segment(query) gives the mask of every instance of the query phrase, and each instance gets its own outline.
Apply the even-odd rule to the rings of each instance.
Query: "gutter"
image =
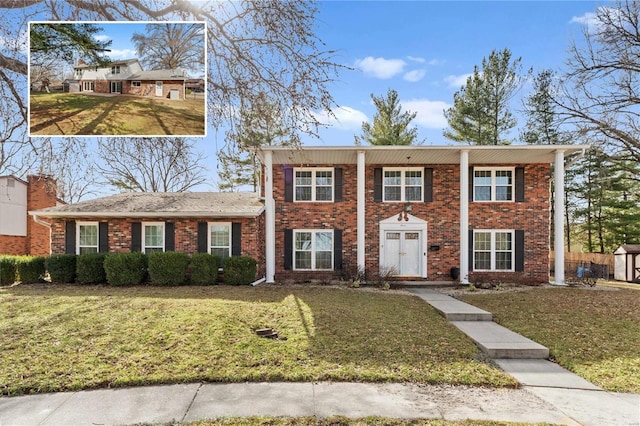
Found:
[[[49,252],[51,255],[51,246],[52,232],[52,228],[51,223],[44,221],[37,216],[39,215],[31,213],[32,216],[35,223],[39,224],[48,228],[49,230],[49,244],[50,248]]]
[[[266,277],[262,277],[264,278],[259,279],[249,285],[256,287],[254,286],[256,286],[260,284],[265,282],[266,281]]]
[[[580,160],[586,155],[587,148],[582,148],[582,151],[570,157],[570,161],[565,165],[565,169],[568,169]]]

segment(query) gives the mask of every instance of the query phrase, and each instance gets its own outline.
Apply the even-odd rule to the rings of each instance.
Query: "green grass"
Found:
[[[418,297],[350,289],[287,287],[147,287],[117,288],[96,286],[32,285],[0,289],[0,394],[8,395],[149,384],[207,381],[224,382],[262,381],[338,381],[443,383],[496,386],[517,386],[515,380],[484,362],[477,360],[477,349],[470,340],[442,318]],[[273,340],[255,336],[254,329],[272,326],[281,338]]]
[[[493,313],[495,321],[549,348],[552,356],[562,366],[603,388],[612,391],[640,393],[640,291],[621,289],[606,290],[571,288],[544,288],[518,292],[497,292],[489,294],[466,295],[462,298],[467,302]]]
[[[264,426],[509,426],[528,425],[524,423],[517,423],[494,421],[467,420],[455,421],[436,419],[393,419],[377,417],[369,417],[357,419],[351,419],[340,416],[333,416],[328,418],[304,417],[270,417],[226,418],[214,420],[205,420],[188,423],[189,426],[253,426],[257,425]]]
[[[204,135],[205,99],[189,99],[182,101],[121,95],[117,96],[102,96],[78,93],[49,93],[31,92],[30,97],[30,134],[35,135]]]

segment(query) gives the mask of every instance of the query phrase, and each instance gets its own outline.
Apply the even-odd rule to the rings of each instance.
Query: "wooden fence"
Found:
[[[569,276],[575,274],[580,267],[585,266],[589,267],[591,262],[598,265],[603,265],[605,266],[598,269],[603,275],[612,276],[614,269],[614,254],[589,253],[565,252],[565,262],[564,260],[566,274]],[[552,250],[550,253],[550,264],[551,272],[554,273],[555,258],[555,254]],[[609,278],[604,276],[603,276],[599,278]]]

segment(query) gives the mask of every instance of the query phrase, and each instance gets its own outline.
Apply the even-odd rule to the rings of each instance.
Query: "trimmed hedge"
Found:
[[[106,254],[102,253],[88,253],[86,254],[82,254],[77,257],[76,266],[76,279],[79,284],[95,284],[106,283],[106,275],[104,265]]]
[[[192,255],[190,264],[191,284],[196,285],[212,285],[216,283],[218,270],[218,256],[215,256],[208,253],[196,253]]]
[[[37,256],[21,256],[16,258],[17,275],[21,283],[28,284],[42,282],[46,273],[45,262],[45,257]]]
[[[147,274],[147,264],[148,260],[146,254],[139,252],[132,253],[117,253],[107,254],[104,261],[104,268],[108,284],[115,286],[138,285],[144,282]]]
[[[75,282],[76,268],[76,255],[72,254],[61,254],[57,255],[50,255],[45,261],[45,266],[53,283],[71,283]]]
[[[231,257],[226,259],[224,265],[224,283],[231,285],[247,285],[255,281],[257,267],[257,263],[255,259],[248,257],[243,257],[239,256],[237,257]]]
[[[148,269],[150,278],[152,284],[163,285],[181,285],[186,284],[186,276],[189,263],[189,257],[186,253],[178,252],[154,252],[149,255]]]
[[[17,279],[16,258],[12,256],[0,256],[0,285],[7,285],[15,283]]]

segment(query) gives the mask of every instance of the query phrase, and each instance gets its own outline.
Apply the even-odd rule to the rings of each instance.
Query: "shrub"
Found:
[[[255,259],[248,257],[232,257],[226,259],[224,265],[224,283],[231,285],[246,285],[252,283],[255,279],[257,267],[257,263]]]
[[[207,253],[194,253],[191,258],[190,268],[191,276],[191,284],[196,285],[212,285],[216,283],[218,268],[218,257]]]
[[[91,284],[106,283],[106,275],[104,265],[106,254],[102,253],[87,253],[87,254],[78,255],[76,263],[76,278],[78,283],[85,284]]]
[[[151,283],[161,285],[179,285],[186,284],[186,274],[189,263],[189,257],[186,253],[178,252],[152,252],[149,257],[148,267]]]
[[[0,256],[0,285],[12,284],[17,281],[16,260],[14,256]]]
[[[50,255],[45,261],[45,266],[50,276],[52,282],[57,283],[72,283],[75,281],[76,267],[76,255],[72,254],[62,254],[58,255]]]
[[[38,256],[21,256],[16,259],[17,274],[20,281],[24,284],[41,282],[43,279],[46,271],[45,266],[45,258]]]
[[[144,253],[138,252],[132,253],[119,253],[107,254],[104,261],[104,268],[107,282],[111,285],[115,286],[136,285],[143,283],[146,277],[147,269],[147,257]]]

